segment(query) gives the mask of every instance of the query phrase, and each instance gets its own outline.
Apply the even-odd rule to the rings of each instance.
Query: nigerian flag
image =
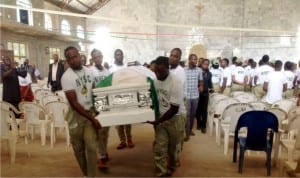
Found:
[[[139,84],[150,83],[150,96],[152,100],[152,109],[154,109],[156,118],[158,118],[159,113],[159,109],[157,96],[153,80],[157,78],[156,77],[154,73],[150,70],[142,66],[129,66],[131,67],[124,68],[112,73],[101,81],[100,83],[96,84],[96,88],[108,87],[111,86],[120,85],[135,84]]]

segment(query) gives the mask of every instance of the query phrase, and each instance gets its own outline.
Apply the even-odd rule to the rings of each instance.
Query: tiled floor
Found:
[[[72,148],[66,148],[65,140],[59,132],[58,140],[53,149],[50,148],[49,141],[49,137],[47,137],[47,142],[46,146],[41,146],[38,138],[32,141],[30,140],[29,145],[25,145],[22,139],[18,141],[17,148],[16,162],[14,165],[10,164],[8,151],[6,142],[2,140],[1,151],[1,177],[78,177],[82,176],[81,172],[74,157]],[[195,130],[196,136],[191,137],[190,141],[185,144],[181,160],[182,165],[177,170],[174,175],[176,177],[197,177],[201,176],[226,177],[237,177],[241,176],[254,177],[266,177],[265,157],[264,153],[257,154],[252,152],[250,156],[246,156],[243,174],[237,173],[237,163],[232,163],[232,143],[230,146],[229,154],[226,156],[223,155],[223,147],[215,144],[215,139],[207,134],[202,134]],[[152,126],[143,124],[133,126],[132,132],[136,147],[131,149],[128,148],[120,151],[115,148],[118,143],[118,139],[115,127],[110,128],[109,147],[109,152],[111,159],[109,165],[111,170],[107,173],[98,172],[98,176],[127,177],[149,177],[153,176],[154,167],[153,162],[152,146],[154,135]],[[279,176],[279,168],[272,168],[272,172],[271,176]],[[28,156],[28,151],[31,156]]]

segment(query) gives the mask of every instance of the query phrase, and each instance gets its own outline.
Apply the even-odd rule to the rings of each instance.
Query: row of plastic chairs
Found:
[[[53,149],[56,138],[55,132],[56,128],[63,128],[65,131],[67,146],[68,148],[70,144],[69,130],[68,126],[64,119],[65,114],[68,112],[69,107],[66,103],[59,101],[55,101],[47,103],[45,107],[33,102],[21,102],[19,106],[20,111],[13,106],[9,103],[1,101],[1,138],[9,140],[12,160],[13,163],[15,159],[15,144],[11,143],[15,143],[16,137],[22,133],[24,133],[26,145],[28,136],[31,135],[31,139],[35,138],[34,137],[34,130],[37,126],[40,129],[41,145],[46,145],[46,136],[47,128],[50,128],[50,144]],[[14,113],[23,114],[24,118],[22,119],[16,119]],[[21,130],[21,123],[25,126],[25,130]],[[8,137],[12,133],[17,136],[12,136]]]
[[[247,100],[242,98],[249,98],[248,103],[253,110],[266,110],[272,113],[277,116],[279,124],[280,130],[279,134],[276,136],[275,145],[275,153],[274,155],[275,159],[274,164],[276,164],[278,160],[279,144],[283,147],[288,150],[288,160],[285,165],[292,162],[290,162],[292,153],[291,148],[296,148],[295,134],[297,135],[298,130],[292,129],[291,125],[297,125],[299,128],[300,123],[296,123],[295,117],[299,117],[300,112],[300,108],[296,106],[295,99],[286,100],[282,100],[278,102],[273,105],[269,105],[265,103],[260,101],[256,101],[254,97],[249,93],[240,92],[238,93],[233,93],[232,96],[234,98],[227,97],[223,95],[217,94],[213,94],[210,99],[209,112],[210,132],[212,136],[213,130],[212,123],[216,122],[217,118],[221,120],[221,124],[216,123],[216,140],[219,145],[220,143],[220,137],[221,133],[218,130],[218,126],[221,125],[224,133],[224,154],[227,154],[228,150],[228,140],[230,135],[233,136],[234,134],[232,131],[234,130],[236,124],[232,124],[231,127],[223,123],[229,120],[225,111],[228,110],[227,113],[236,113],[236,111],[230,111],[231,106],[233,109],[235,105],[241,105],[240,109],[242,108],[241,106],[244,105],[244,111],[248,111],[247,110],[246,104],[240,104],[236,101]],[[240,113],[238,114],[234,117],[239,118]],[[228,130],[231,130],[231,133],[228,134]],[[222,110],[226,110],[222,113],[221,112]],[[296,165],[295,163],[292,165]]]

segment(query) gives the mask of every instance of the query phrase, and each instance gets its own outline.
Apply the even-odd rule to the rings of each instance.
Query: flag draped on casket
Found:
[[[156,118],[158,117],[159,111],[158,102],[156,93],[153,81],[156,77],[154,73],[150,70],[145,67],[141,66],[129,66],[131,67],[124,68],[114,72],[100,82],[100,83],[96,84],[96,88],[100,88],[112,86],[119,86],[131,84],[137,84],[150,83],[150,95],[152,102],[152,109],[154,109]]]

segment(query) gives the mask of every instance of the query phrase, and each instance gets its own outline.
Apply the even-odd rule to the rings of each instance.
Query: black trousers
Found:
[[[56,81],[51,81],[51,91],[54,92],[59,90],[63,90],[62,89],[60,82]]]
[[[196,115],[197,123],[197,127],[198,129],[202,128],[206,128],[207,119],[208,113],[207,111],[209,98],[209,94],[205,94],[207,93],[203,94],[200,94],[199,97],[198,105]]]

